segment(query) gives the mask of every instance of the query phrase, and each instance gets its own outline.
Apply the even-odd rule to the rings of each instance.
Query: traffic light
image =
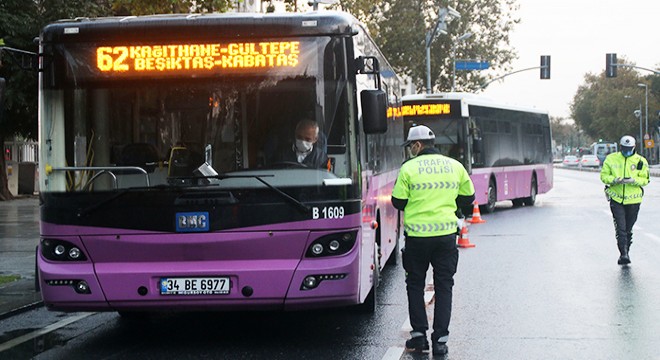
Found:
[[[543,55],[542,54],[540,64],[541,62],[540,73],[540,79],[550,79],[551,69],[550,65],[551,63],[550,59],[550,55]]]
[[[616,53],[610,53],[606,54],[606,77],[608,78],[612,78],[617,76],[617,57]]]

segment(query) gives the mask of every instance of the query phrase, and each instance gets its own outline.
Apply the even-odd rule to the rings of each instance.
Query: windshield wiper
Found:
[[[162,185],[155,185],[157,186],[145,187],[133,187],[124,189],[116,193],[112,196],[96,204],[87,207],[77,212],[77,217],[83,217],[117,199],[130,192],[136,191],[151,190],[159,190],[168,188],[172,188],[174,186]]]
[[[291,204],[298,208],[301,212],[306,213],[310,211],[309,207],[300,201],[264,180],[262,177],[273,177],[273,175],[216,175],[214,176],[210,176],[207,178],[215,178],[220,180],[224,179],[233,178],[253,178],[257,180],[289,202]]]
[[[253,178],[260,182],[294,206],[301,212],[306,213],[310,211],[310,208],[306,205],[273,185],[262,179],[262,177],[271,177],[274,175],[215,175],[211,176],[201,176],[177,177],[172,179],[186,180],[209,179],[216,179],[221,180],[233,178]],[[181,186],[173,185],[156,185],[158,186],[144,187],[135,187],[123,189],[112,196],[96,204],[87,207],[77,212],[77,216],[81,218],[110,203],[130,192],[149,190],[158,190],[176,188],[181,188]]]
[[[310,207],[276,187],[264,180],[262,177],[272,177],[275,175],[255,175],[251,174],[239,175],[231,175],[219,174],[217,175],[203,176],[199,176],[177,177],[171,179],[178,180],[183,180],[214,179],[221,180],[235,178],[253,178],[263,184],[288,202],[293,205],[299,210],[304,213],[310,212]]]

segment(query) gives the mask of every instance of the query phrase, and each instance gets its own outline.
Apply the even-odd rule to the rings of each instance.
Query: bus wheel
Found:
[[[523,199],[524,204],[527,206],[534,206],[536,200],[537,192],[537,184],[536,177],[534,176],[532,177],[531,186],[531,192],[529,197]]]
[[[483,207],[483,212],[488,213],[492,213],[495,209],[495,205],[497,201],[497,194],[495,182],[492,179],[489,183],[487,195],[487,204]]]

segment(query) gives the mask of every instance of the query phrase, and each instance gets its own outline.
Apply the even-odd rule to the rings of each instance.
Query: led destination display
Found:
[[[446,103],[442,103],[440,104],[425,104],[403,105],[401,111],[403,116],[431,115],[451,114],[451,108],[450,104]]]
[[[276,42],[240,42],[220,44],[181,44],[125,46],[101,46],[96,48],[96,67],[103,73],[109,74],[168,73],[177,73],[189,71],[217,72],[222,70],[243,69],[294,68],[299,64],[300,48],[300,41],[280,41]]]

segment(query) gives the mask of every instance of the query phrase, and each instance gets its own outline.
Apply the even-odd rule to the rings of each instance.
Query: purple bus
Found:
[[[352,16],[338,12],[302,14],[234,14],[174,15],[66,20],[45,26],[40,37],[40,156],[41,238],[37,253],[38,281],[46,308],[61,311],[116,311],[125,316],[160,310],[290,310],[356,305],[371,312],[376,305],[376,288],[383,265],[396,262],[401,219],[390,203],[391,190],[404,155],[399,145],[404,126],[397,110],[400,106],[400,81],[362,26]],[[293,153],[295,125],[304,118],[318,124],[316,150],[327,156],[318,166],[282,160],[279,155]]]
[[[553,186],[553,175],[551,131],[547,112],[532,108],[508,105],[494,102],[474,94],[464,93],[441,93],[439,94],[420,94],[404,96],[401,109],[406,131],[414,124],[423,124],[433,129],[436,135],[436,145],[441,152],[462,162],[470,174],[475,187],[475,195],[481,211],[488,213],[493,212],[497,201],[511,200],[514,206],[533,206],[539,193],[547,193]]]

